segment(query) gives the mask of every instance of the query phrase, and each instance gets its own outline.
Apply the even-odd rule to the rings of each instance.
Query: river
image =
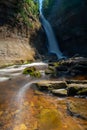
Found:
[[[85,111],[86,111],[87,106],[86,101],[87,103],[87,99],[71,97],[64,98],[60,98],[52,95],[52,94],[39,91],[36,86],[35,83],[43,80],[51,80],[49,79],[43,75],[42,74],[42,78],[39,79],[31,77],[28,75],[23,75],[22,73],[24,68],[29,66],[36,66],[41,68],[46,67],[47,67],[47,64],[43,63],[31,63],[33,64],[20,65],[16,65],[0,69],[0,78],[2,75],[3,79],[3,80],[0,81],[0,130],[86,130],[87,126],[87,121],[84,119],[77,116],[73,116],[69,113],[67,104],[72,102],[78,104],[78,108],[79,106],[81,107],[81,111],[83,114],[83,116]]]

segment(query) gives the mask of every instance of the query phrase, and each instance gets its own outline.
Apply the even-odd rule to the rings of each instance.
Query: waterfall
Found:
[[[42,8],[43,0],[39,0],[39,9],[41,15],[42,13]]]
[[[43,0],[39,0],[39,6],[40,16],[41,22],[43,26],[47,36],[48,40],[49,48],[48,48],[50,53],[56,54],[58,59],[60,59],[65,58],[60,50],[56,39],[54,33],[50,24],[45,18],[42,12],[42,8]]]

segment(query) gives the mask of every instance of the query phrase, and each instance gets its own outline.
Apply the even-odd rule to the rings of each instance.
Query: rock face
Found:
[[[11,0],[5,1],[7,0],[0,0],[0,66],[17,63],[22,63],[25,61],[32,61],[36,58],[38,57],[38,51],[41,50],[37,48],[39,48],[39,43],[41,43],[41,45],[42,47],[42,40],[44,43],[42,36],[41,37],[42,30],[40,29],[41,27],[38,17],[38,11],[36,7],[37,7],[36,3],[33,2],[35,1],[26,1],[31,3],[23,3],[23,1]],[[35,11],[31,11],[33,10],[35,10]],[[30,12],[28,11],[31,10]],[[39,33],[40,35],[38,35]],[[32,10],[31,9],[32,7]],[[41,51],[42,53],[42,50]]]
[[[5,1],[7,0],[1,0],[0,3],[0,25],[2,25],[2,24],[10,21],[10,19],[11,21],[14,16],[16,12],[15,12],[18,6],[17,5],[17,0],[11,0]]]
[[[53,7],[50,12],[49,16],[47,17],[51,24],[53,28],[60,45],[61,50],[66,54],[64,55],[72,56],[76,54],[80,54],[82,56],[87,56],[87,49],[86,51],[87,46],[86,41],[87,43],[87,36],[86,38],[87,30],[87,1],[85,0],[70,0],[72,1],[66,0],[55,0],[55,3]]]

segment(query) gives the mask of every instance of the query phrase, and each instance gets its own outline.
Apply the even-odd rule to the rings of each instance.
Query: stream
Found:
[[[43,70],[44,67],[47,67],[47,65],[48,64],[40,62],[42,63],[34,63],[23,65],[16,65],[0,69],[0,130],[86,130],[87,128],[87,121],[84,117],[87,115],[86,113],[87,103],[87,99],[84,98],[70,97],[61,98],[53,95],[49,93],[39,91],[36,86],[35,83],[45,80],[51,80],[44,75],[42,75],[42,78],[38,79],[30,76],[28,75],[23,75],[22,73],[24,68],[33,66],[37,66]],[[78,114],[77,114],[72,115],[68,109],[68,104],[70,108],[74,103],[75,105],[73,106],[78,106],[76,110],[74,109]],[[79,113],[82,116],[78,116]],[[82,109],[81,110],[81,111],[78,110]]]

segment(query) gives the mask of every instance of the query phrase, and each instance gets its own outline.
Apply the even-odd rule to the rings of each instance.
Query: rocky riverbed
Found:
[[[55,130],[86,130],[87,128],[87,98],[86,100],[87,92],[83,93],[83,91],[87,89],[87,82],[86,75],[78,75],[71,77],[70,75],[70,78],[66,76],[58,77],[54,76],[52,72],[51,74],[53,75],[46,75],[43,73],[48,70],[49,66],[45,63],[32,63],[34,64],[20,65],[16,65],[9,67],[1,69],[0,70],[0,77],[5,77],[3,78],[9,77],[8,79],[4,80],[4,79],[0,81],[0,129],[3,130]],[[35,77],[35,75],[30,76],[29,74],[22,74],[24,69],[27,67],[27,68],[34,67],[35,67],[37,71],[41,72],[41,77],[39,78]],[[56,63],[56,67],[58,68],[57,64],[59,63]],[[71,87],[72,89],[73,87],[74,91],[72,91]],[[76,88],[75,90],[76,86],[77,84],[77,90]],[[73,94],[69,93],[73,92]],[[82,91],[82,93],[79,92]]]

